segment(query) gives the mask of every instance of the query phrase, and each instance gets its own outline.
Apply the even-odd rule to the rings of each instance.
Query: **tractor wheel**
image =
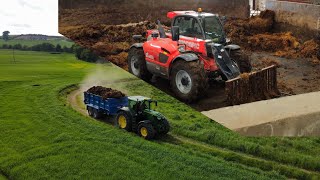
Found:
[[[94,119],[98,119],[102,117],[102,113],[100,112],[96,109],[92,108],[92,116]]]
[[[250,60],[249,55],[240,50],[235,50],[237,51],[232,51],[230,52],[230,56],[238,65],[240,69],[241,73],[248,73],[252,71],[252,65]]]
[[[91,117],[93,117],[93,111],[92,107],[87,107],[88,115]]]
[[[154,138],[156,133],[152,125],[153,124],[147,123],[141,123],[138,127],[138,134],[145,139],[150,140]]]
[[[161,135],[165,135],[166,134],[170,131],[170,126],[169,122],[165,119],[164,121],[163,119],[163,124],[165,128],[165,129],[162,133],[161,131]]]
[[[131,73],[137,77],[146,81],[150,80],[152,76],[152,75],[147,69],[145,57],[144,52],[142,48],[132,48],[129,50],[128,61],[128,65],[130,74]]]
[[[170,80],[172,88],[172,89],[179,99],[185,102],[189,103],[193,102],[197,100],[204,95],[205,95],[205,93],[208,88],[208,81],[206,73],[203,66],[198,61],[194,61],[190,62],[180,60],[172,65],[171,76]]]
[[[118,113],[116,117],[116,121],[117,125],[120,129],[123,129],[129,132],[132,130],[132,121],[131,117],[127,112],[123,111],[122,111]]]

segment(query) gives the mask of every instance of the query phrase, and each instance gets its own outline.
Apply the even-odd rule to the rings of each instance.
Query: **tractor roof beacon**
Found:
[[[191,11],[178,11],[168,12],[167,17],[173,20],[171,30],[166,31],[158,20],[158,30],[148,30],[146,38],[147,42],[133,44],[129,51],[128,59],[129,71],[136,76],[145,80],[149,80],[154,75],[170,80],[171,87],[178,98],[186,102],[190,102],[198,100],[200,96],[205,95],[208,85],[209,78],[215,79],[221,77],[225,80],[230,80],[238,77],[243,72],[251,72],[251,65],[249,58],[240,54],[240,47],[236,45],[227,45],[228,41],[221,20],[217,14],[205,13],[199,8],[199,12]]]

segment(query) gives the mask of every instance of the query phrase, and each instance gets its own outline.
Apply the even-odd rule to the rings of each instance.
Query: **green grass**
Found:
[[[115,67],[108,65],[98,65],[77,61],[72,54],[53,55],[48,53],[16,51],[17,61],[12,63],[11,51],[0,50],[0,94],[1,98],[0,105],[0,172],[10,179],[97,179],[194,179],[284,179],[277,171],[266,171],[210,153],[196,145],[181,141],[174,136],[178,134],[183,134],[190,131],[195,124],[199,123],[203,125],[210,124],[207,131],[217,129],[226,136],[239,137],[205,118],[198,113],[140,81],[133,81],[129,84],[123,83],[114,84],[113,82],[125,79],[132,78],[132,76]],[[80,114],[66,105],[66,94],[70,89],[66,88],[73,84],[86,83],[85,79],[96,79],[89,74],[98,74],[105,72],[100,78],[117,86],[127,86],[127,93],[138,91],[143,95],[154,94],[154,98],[163,95],[160,104],[163,112],[172,120],[173,129],[171,135],[155,141],[145,141],[134,134],[121,131],[109,124],[91,119]],[[206,136],[200,129],[199,132],[194,131],[190,136],[197,133],[199,137]],[[187,113],[190,116],[184,117]],[[191,112],[182,112],[187,110]],[[164,110],[165,107],[170,109]]]
[[[5,41],[2,39],[0,39],[0,46],[4,45],[2,44],[12,45],[21,44],[23,46],[25,45],[29,47],[40,44],[45,43],[49,43],[55,45],[60,44],[63,48],[63,46],[70,47],[74,44],[73,42],[61,39],[57,39],[41,40],[13,40]]]
[[[320,165],[320,158],[319,154],[320,150],[320,138],[278,138],[274,137],[270,138],[253,138],[243,137],[223,127],[181,103],[177,103],[175,99],[150,86],[146,89],[142,82],[132,82],[125,84],[120,84],[113,87],[120,89],[131,89],[130,95],[138,94],[142,92],[147,96],[149,96],[158,100],[160,105],[157,109],[166,115],[170,119],[171,125],[175,128],[171,129],[173,133],[182,136],[197,140],[207,144],[229,149],[237,152],[246,154],[269,161],[276,162],[292,167],[301,168],[301,171],[285,169],[283,169],[282,173],[288,176],[295,174],[294,178],[311,178],[316,176],[319,177]],[[277,164],[270,163],[268,169],[279,170],[279,166]],[[252,165],[264,169],[266,168],[265,164],[261,163],[252,164]],[[305,172],[304,170],[313,171],[317,173],[305,173]],[[247,159],[246,161],[253,163],[254,162]]]

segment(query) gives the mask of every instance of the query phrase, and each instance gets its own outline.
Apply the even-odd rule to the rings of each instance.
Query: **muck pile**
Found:
[[[104,99],[113,98],[121,98],[126,96],[125,94],[117,90],[114,90],[110,88],[106,88],[101,86],[95,86],[91,88],[86,92],[100,96]]]

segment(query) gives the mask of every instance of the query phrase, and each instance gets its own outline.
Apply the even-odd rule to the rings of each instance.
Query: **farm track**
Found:
[[[201,153],[204,157],[209,158],[216,156],[222,158],[223,160],[243,165],[249,167],[253,167],[258,168],[265,171],[277,171],[288,178],[300,178],[296,176],[291,172],[298,172],[304,174],[308,176],[315,176],[320,177],[320,174],[317,172],[307,170],[282,163],[262,158],[239,152],[238,152],[212,145],[199,141],[171,133],[169,135],[156,141],[160,144],[164,143],[173,146],[179,146],[183,148],[188,148],[195,152]],[[75,110],[85,116],[88,116],[87,112],[82,104],[80,104],[78,97],[82,94],[82,90],[78,89],[73,91],[68,94],[67,99],[69,105]],[[108,118],[108,121],[101,121],[104,122],[114,122]],[[120,82],[127,82],[127,80],[123,80],[125,81]],[[115,83],[120,83],[119,81]]]

